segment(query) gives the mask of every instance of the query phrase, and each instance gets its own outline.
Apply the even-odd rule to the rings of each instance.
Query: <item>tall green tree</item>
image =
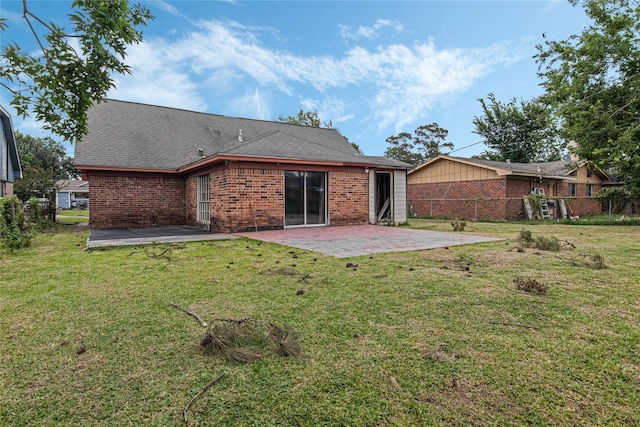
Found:
[[[636,197],[640,197],[640,2],[632,0],[570,0],[574,7],[581,4],[592,23],[580,33],[561,41],[547,41],[538,47],[537,62],[545,91],[544,100],[554,107],[562,120],[564,136],[578,143],[577,154],[582,158],[589,159],[603,169],[613,169],[629,187]]]
[[[87,133],[87,110],[95,103],[104,100],[108,91],[115,86],[111,77],[113,73],[126,74],[131,72],[130,68],[124,61],[128,47],[142,40],[142,32],[137,28],[153,18],[149,10],[139,4],[129,5],[128,0],[74,0],[71,5],[72,12],[68,15],[71,31],[52,23],[48,23],[29,9],[27,0],[23,0],[23,18],[27,23],[39,48],[39,52],[26,51],[15,42],[6,45],[0,55],[0,85],[12,95],[11,103],[21,117],[32,116],[44,123],[43,127],[73,143]],[[6,19],[0,17],[0,31],[4,32],[8,29]]]
[[[68,156],[62,144],[49,137],[35,137],[16,132],[15,137],[23,173],[23,177],[14,183],[14,192],[22,201],[26,201],[33,197],[43,197],[52,192],[55,188],[56,181],[63,179],[78,178],[78,172],[73,165],[73,160]]]
[[[513,99],[506,103],[497,101],[494,94],[489,94],[486,99],[478,99],[482,106],[483,115],[474,117],[473,122],[475,128],[473,132],[481,136],[488,149],[477,157],[490,160],[503,161],[509,160],[516,163],[527,163],[559,160],[561,151],[564,145],[560,137],[556,122],[551,109],[537,99],[530,101]]]
[[[434,123],[420,126],[416,128],[413,135],[407,132],[402,132],[397,135],[390,136],[385,141],[391,145],[384,151],[384,156],[411,164],[416,166],[442,154],[444,148],[453,149],[454,143],[446,141],[449,131]]]
[[[311,127],[318,127],[333,128],[332,121],[326,122],[322,122],[318,115],[317,108],[312,111],[305,111],[300,109],[296,116],[286,116],[280,115],[276,121],[286,123],[299,125]]]
[[[280,115],[276,121],[284,123],[313,127],[322,127],[332,129],[340,133],[340,129],[333,127],[332,121],[322,122],[316,108],[312,111],[305,111],[300,109],[296,116],[286,116]],[[351,142],[350,143],[360,154],[364,154],[358,144]],[[349,139],[341,134],[347,141]]]

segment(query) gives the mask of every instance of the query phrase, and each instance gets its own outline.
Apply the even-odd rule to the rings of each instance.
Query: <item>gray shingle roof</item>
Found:
[[[89,134],[75,146],[75,164],[81,167],[166,170],[175,170],[201,160],[198,149],[202,149],[205,157],[221,154],[230,155],[363,164],[384,166],[409,169],[410,165],[389,159],[389,164],[383,165],[379,158],[360,155],[343,136],[333,129],[315,128],[270,121],[228,117],[165,107],[113,100],[108,100],[89,109]],[[239,140],[240,129],[243,136]]]
[[[78,180],[58,180],[56,183],[56,188],[58,188],[58,191],[87,192],[89,191],[88,181]]]
[[[536,163],[511,163],[471,158],[462,158],[450,156],[451,158],[463,160],[470,163],[522,174],[552,176],[563,176],[575,168],[575,164],[561,160],[559,161]]]

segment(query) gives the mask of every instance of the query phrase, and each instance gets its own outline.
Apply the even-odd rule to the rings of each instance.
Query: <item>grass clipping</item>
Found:
[[[266,324],[252,319],[213,319],[199,344],[211,353],[224,355],[228,360],[239,363],[248,363],[263,357],[266,348],[281,356],[297,356],[301,354],[301,347],[299,341],[299,333],[286,324],[278,325],[271,323]]]

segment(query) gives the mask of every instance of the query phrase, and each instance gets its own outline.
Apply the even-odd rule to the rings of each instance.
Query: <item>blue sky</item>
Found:
[[[330,121],[352,142],[356,142],[367,155],[382,155],[387,146],[386,138],[404,131],[412,133],[418,126],[434,122],[449,130],[449,140],[455,144],[454,155],[468,157],[485,150],[478,135],[473,134],[473,118],[482,114],[479,99],[493,92],[498,100],[506,102],[514,97],[528,99],[541,94],[535,61],[536,45],[544,41],[543,34],[550,40],[562,40],[573,34],[579,34],[589,23],[581,7],[574,7],[565,1],[196,1],[142,1],[157,17],[144,28],[144,43],[130,48],[126,62],[132,66],[132,75],[115,77],[117,88],[108,93],[110,98],[146,103],[232,116],[274,120],[281,116],[296,115],[299,110],[317,110],[322,121]],[[28,49],[35,49],[34,40],[21,16],[22,0],[1,0],[1,16],[7,18],[9,27],[2,36],[2,45],[15,42]],[[44,20],[67,26],[66,15],[70,10],[70,1],[28,0],[30,10]],[[39,123],[14,117],[14,126],[21,132],[38,136],[45,135]],[[2,91],[0,102],[8,108],[9,97]]]

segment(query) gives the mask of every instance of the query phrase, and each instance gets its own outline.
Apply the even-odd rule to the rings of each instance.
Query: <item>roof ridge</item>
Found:
[[[353,156],[355,158],[361,159],[364,156],[358,156],[358,155],[339,150],[310,140],[306,138],[294,135],[289,133],[274,129],[258,136],[243,144],[237,145],[233,147],[231,151],[238,149],[247,145],[248,144],[257,142],[259,140],[271,135],[278,133],[297,139],[304,141],[309,144],[319,147],[327,151],[337,152],[341,154]],[[313,127],[307,127],[310,128],[315,128]]]
[[[272,120],[251,118],[234,116],[229,116],[221,114],[212,113],[183,108],[172,107],[135,101],[120,100],[111,98],[105,98],[105,101],[115,102],[138,105],[148,107],[158,108],[191,113],[208,116],[212,116],[245,121],[261,122],[266,123],[274,123],[288,126],[305,127],[311,127],[306,125],[285,122],[281,122],[276,120]],[[315,129],[330,130],[336,131],[336,128],[314,127]]]
[[[274,130],[270,130],[266,132],[248,140],[244,141],[237,141],[242,143],[235,145],[231,146],[231,150],[235,150],[243,147],[252,143],[269,135],[276,133],[283,133],[275,129]],[[232,143],[228,144],[231,145]],[[223,148],[226,149],[227,147]],[[222,150],[221,153],[223,152]]]

